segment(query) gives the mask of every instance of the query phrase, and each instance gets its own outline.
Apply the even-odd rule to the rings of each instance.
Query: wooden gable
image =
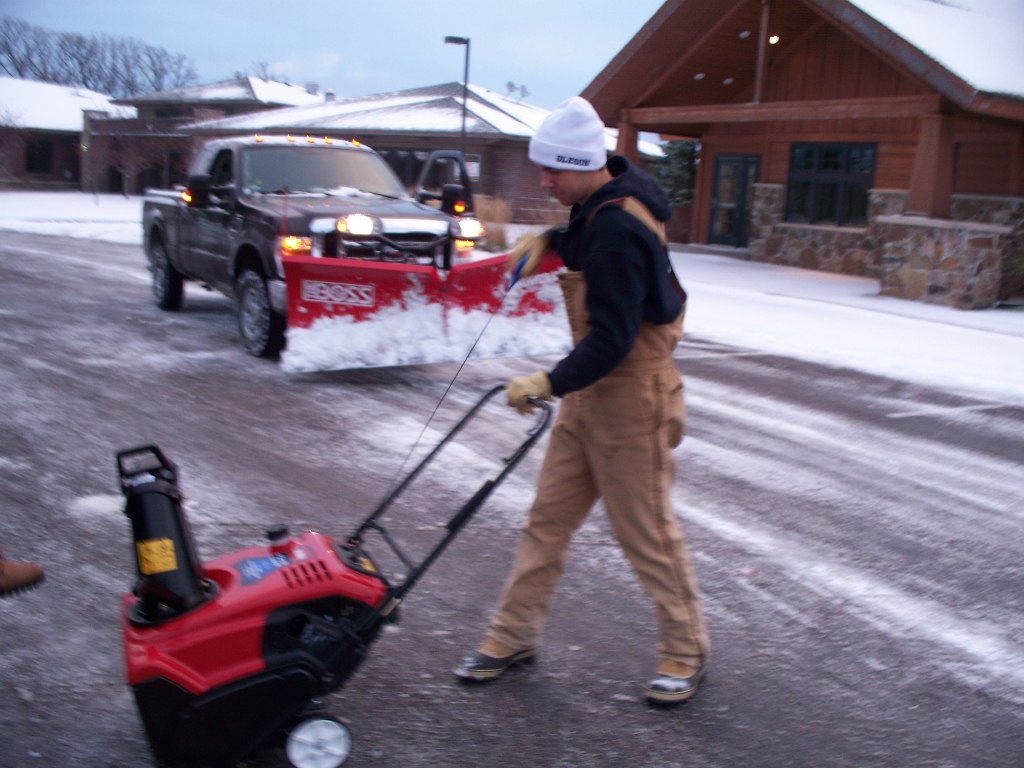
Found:
[[[698,172],[693,231],[701,243],[708,235],[712,164],[717,152],[758,157],[758,182],[785,183],[793,142],[871,142],[878,146],[874,186],[907,191],[907,210],[940,217],[948,214],[952,192],[1004,195],[1024,195],[1024,100],[979,92],[846,0],[669,0],[583,92],[607,123],[620,129],[619,151],[632,156],[634,140],[640,131],[701,139],[703,167]]]

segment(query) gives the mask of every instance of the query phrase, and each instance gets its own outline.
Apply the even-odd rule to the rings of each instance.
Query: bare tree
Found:
[[[281,74],[274,71],[269,63],[265,61],[252,62],[247,71],[238,70],[233,73],[234,79],[242,79],[251,76],[268,81],[285,81],[286,79]]]
[[[182,54],[170,55],[161,49],[146,45],[142,52],[146,66],[142,68],[143,84],[143,92],[155,91],[157,92],[197,82],[198,76],[193,63]]]
[[[67,85],[77,85],[115,97],[120,97],[195,84],[198,80],[198,73],[193,62],[180,54],[172,54],[164,49],[148,45],[135,38],[104,35],[88,36],[75,33],[55,32],[31,25],[22,20],[4,16],[0,21],[0,72],[13,77]]]
[[[18,128],[18,121],[13,113],[6,110],[0,109],[0,181],[6,181],[16,176],[15,158],[23,157],[24,136]]]
[[[18,78],[26,78],[32,76],[34,70],[32,28],[27,22],[5,17],[0,22],[0,69],[7,75]]]

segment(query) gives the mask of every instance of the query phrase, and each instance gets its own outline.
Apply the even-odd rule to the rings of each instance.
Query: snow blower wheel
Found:
[[[352,740],[348,728],[337,719],[328,717],[317,717],[305,720],[291,730],[286,741],[286,754],[290,764],[296,768],[336,768],[344,763],[351,752]]]

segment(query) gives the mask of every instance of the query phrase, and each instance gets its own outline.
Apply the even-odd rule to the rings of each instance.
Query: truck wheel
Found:
[[[163,310],[174,311],[181,308],[184,291],[183,287],[184,281],[182,275],[171,263],[166,248],[161,240],[155,238],[150,247],[151,288],[158,307]]]
[[[284,330],[285,324],[284,318],[271,308],[266,282],[260,274],[251,270],[245,270],[238,279],[236,285],[236,293],[238,309],[238,324],[245,350],[256,357],[273,357],[283,349],[285,340]]]

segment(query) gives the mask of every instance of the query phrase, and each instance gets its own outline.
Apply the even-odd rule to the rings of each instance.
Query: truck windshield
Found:
[[[246,148],[243,154],[242,185],[246,193],[253,194],[311,193],[338,194],[372,193],[389,197],[402,197],[404,190],[398,178],[382,158],[370,152],[327,146],[280,146],[264,145]]]

